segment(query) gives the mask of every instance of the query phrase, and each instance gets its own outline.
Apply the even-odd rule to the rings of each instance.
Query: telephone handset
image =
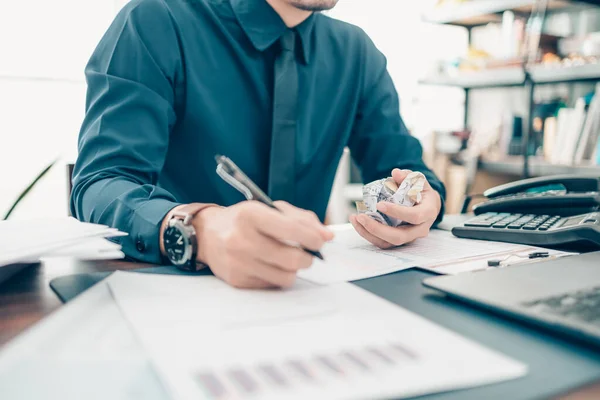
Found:
[[[485,191],[482,195],[488,200],[473,206],[473,212],[478,215],[490,212],[533,214],[541,215],[546,214],[565,216],[577,215],[600,210],[600,172],[598,176],[560,175],[527,179],[495,187]],[[467,201],[464,208],[468,207]]]

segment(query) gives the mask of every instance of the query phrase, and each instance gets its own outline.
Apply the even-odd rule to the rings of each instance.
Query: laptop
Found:
[[[562,333],[600,347],[600,251],[528,264],[455,275],[439,276],[425,279],[423,284],[427,287],[440,291],[451,297],[497,312],[550,329],[555,332]]]

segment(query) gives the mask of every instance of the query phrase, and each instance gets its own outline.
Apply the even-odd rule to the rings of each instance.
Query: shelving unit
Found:
[[[427,13],[423,16],[423,20],[430,23],[454,25],[470,28],[477,26],[484,25],[491,22],[497,22],[501,21],[501,14],[505,11],[511,11],[521,15],[528,15],[532,12],[534,3],[532,0],[481,0],[455,5],[441,6]],[[548,12],[554,12],[584,8],[589,5],[600,5],[600,0],[550,0],[548,7]]]
[[[580,174],[587,175],[598,174],[600,171],[599,167],[591,165],[589,166],[575,166],[556,164],[552,164],[540,158],[530,158],[530,177],[536,177],[549,175],[572,174]],[[506,175],[520,176],[522,172],[522,159],[515,157],[511,157],[505,160],[499,161],[481,160],[479,163],[479,168],[492,173],[496,173]]]
[[[452,76],[438,76],[425,79],[419,81],[420,84],[460,87],[466,89],[502,87],[521,86],[525,83],[525,74],[522,68],[518,67],[512,67],[510,68],[501,68],[489,70],[460,73]]]
[[[526,76],[525,71],[528,72],[530,80],[536,85],[543,84],[552,84],[570,82],[575,82],[596,81],[600,80],[600,63],[566,67],[550,65],[546,66],[540,65],[525,68],[515,67],[491,69],[482,71],[466,72],[457,74],[453,76],[440,76],[432,77],[420,80],[419,84],[460,87],[466,89],[479,89],[503,87],[513,87],[526,85]]]
[[[573,82],[596,81],[600,80],[600,64],[587,64],[585,65],[567,67],[553,66],[546,66],[540,65],[529,69],[529,71],[531,78],[535,84],[545,84],[556,83]]]
[[[573,167],[548,164],[534,158],[530,161],[528,152],[530,133],[532,129],[532,117],[534,109],[534,90],[537,85],[563,83],[600,81],[600,63],[565,67],[561,65],[536,65],[500,68],[429,77],[420,80],[419,84],[458,87],[465,89],[465,111],[464,126],[468,129],[468,106],[470,90],[477,89],[508,87],[524,87],[527,98],[527,109],[523,119],[523,154],[520,158],[501,163],[493,162],[481,162],[479,168],[491,171],[504,172],[515,175],[515,171],[520,169],[520,175],[525,178],[542,174],[591,172],[600,173],[600,167]],[[492,22],[500,22],[504,11],[512,11],[521,16],[529,16],[535,9],[536,0],[475,0],[455,5],[442,6],[425,14],[423,20],[431,23],[461,26],[468,30],[468,39],[470,45],[472,28]],[[561,12],[573,10],[582,10],[591,6],[600,6],[600,0],[549,0],[546,13]]]

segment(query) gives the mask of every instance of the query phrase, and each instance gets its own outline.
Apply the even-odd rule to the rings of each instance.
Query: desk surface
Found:
[[[61,303],[49,286],[49,282],[56,277],[79,273],[121,270],[131,270],[150,266],[149,265],[120,262],[80,262],[68,260],[58,260],[41,264],[37,264],[27,268],[4,283],[0,285],[0,347],[24,330],[60,307]],[[571,393],[562,395],[556,398],[573,400],[592,399],[600,399],[600,380],[591,385],[581,388]],[[369,282],[365,280],[365,284],[359,284],[368,289]]]

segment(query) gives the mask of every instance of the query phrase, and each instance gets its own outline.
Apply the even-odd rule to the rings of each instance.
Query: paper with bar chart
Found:
[[[180,277],[119,272],[106,279],[114,298],[149,357],[158,375],[173,399],[301,399],[316,398],[339,399],[369,398],[373,399],[416,395],[480,385],[516,378],[526,374],[525,365],[485,348],[353,285],[345,283],[321,287],[301,280],[292,289],[255,291],[233,289],[215,277]]]

